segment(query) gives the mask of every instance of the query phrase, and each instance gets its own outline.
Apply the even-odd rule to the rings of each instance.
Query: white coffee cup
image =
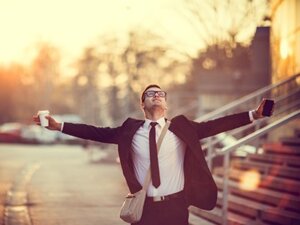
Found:
[[[49,111],[47,110],[41,110],[37,112],[39,113],[38,114],[40,121],[42,127],[46,127],[49,126],[49,122],[47,118],[45,117],[49,115]]]

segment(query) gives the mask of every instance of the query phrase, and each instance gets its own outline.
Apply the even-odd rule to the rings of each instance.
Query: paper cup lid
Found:
[[[50,112],[47,110],[41,110],[37,112],[39,113],[37,114],[45,114]]]

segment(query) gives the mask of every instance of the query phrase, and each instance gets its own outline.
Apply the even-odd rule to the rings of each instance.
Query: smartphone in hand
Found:
[[[265,116],[266,116],[270,117],[272,113],[272,110],[274,106],[274,101],[269,99],[266,99],[265,102],[263,109],[262,115]]]

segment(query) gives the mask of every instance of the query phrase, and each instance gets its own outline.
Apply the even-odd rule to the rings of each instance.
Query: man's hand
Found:
[[[49,123],[49,124],[46,128],[50,130],[55,130],[60,131],[61,129],[61,123],[58,123],[54,118],[50,116],[46,116],[45,118],[48,119]],[[33,121],[38,125],[41,125],[40,120],[38,115],[34,115],[33,117]]]
[[[263,111],[266,100],[265,98],[264,98],[256,109],[252,111],[253,118],[256,119],[264,118],[265,116],[263,115]],[[271,116],[273,113],[274,107],[273,107],[271,112]]]

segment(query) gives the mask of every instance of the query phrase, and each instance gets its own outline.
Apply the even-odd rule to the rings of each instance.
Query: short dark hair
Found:
[[[161,87],[159,85],[155,84],[151,84],[147,86],[142,93],[141,97],[141,101],[144,102],[145,100],[145,92],[149,89],[155,87],[161,89]]]

